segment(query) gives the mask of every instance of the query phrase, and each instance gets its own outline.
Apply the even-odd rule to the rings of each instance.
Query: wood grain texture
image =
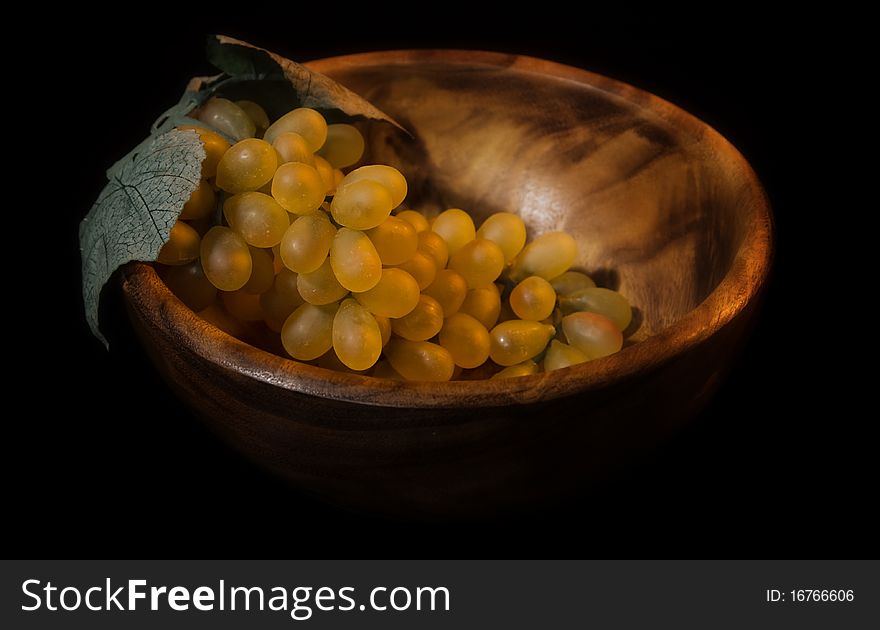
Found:
[[[123,272],[123,289],[131,320],[160,371],[188,404],[248,456],[308,489],[342,505],[380,512],[428,516],[470,516],[553,501],[608,473],[621,458],[657,443],[696,412],[711,395],[747,332],[768,272],[773,248],[770,209],[759,182],[741,155],[713,129],[667,102],[629,86],[588,72],[532,58],[466,51],[396,51],[326,59],[308,64],[366,97],[413,132],[412,139],[384,124],[367,126],[369,161],[394,164],[412,183],[406,205],[432,212],[455,206],[469,210],[477,220],[500,209],[520,213],[533,236],[555,228],[571,232],[581,244],[578,266],[625,294],[638,310],[636,342],[611,357],[547,374],[516,379],[440,383],[403,383],[328,371],[281,358],[234,339],[198,318],[173,296],[148,265],[132,265]]]

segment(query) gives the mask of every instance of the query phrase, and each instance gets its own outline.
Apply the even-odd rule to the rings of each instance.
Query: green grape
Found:
[[[277,154],[274,148],[263,140],[251,138],[238,142],[227,150],[220,160],[217,169],[216,182],[218,187],[227,192],[234,194],[251,191],[256,191],[272,180],[277,168]]]
[[[376,227],[389,217],[392,207],[391,196],[386,188],[371,180],[363,180],[348,184],[343,183],[337,190],[331,203],[331,212],[337,223],[346,227],[364,230]]]
[[[187,306],[194,311],[199,311],[209,306],[216,298],[217,290],[205,275],[199,259],[185,265],[173,266],[162,266],[158,268],[160,276],[171,291]]]
[[[406,380],[419,381],[447,381],[451,379],[455,369],[455,365],[451,355],[446,349],[436,344],[425,341],[412,341],[404,339],[392,339],[385,348],[385,354],[391,367]]]
[[[519,254],[526,242],[526,228],[522,219],[515,214],[504,212],[499,212],[488,217],[482,224],[476,234],[477,237],[486,239],[495,242],[501,249],[504,254],[505,263],[509,264]]]
[[[283,208],[289,212],[300,215],[308,214],[319,209],[325,198],[325,185],[318,171],[313,167],[300,162],[289,162],[279,166],[272,181],[271,191],[273,196]]]
[[[408,222],[414,227],[417,233],[421,233],[426,231],[430,231],[430,225],[427,219],[422,213],[412,210],[404,210],[397,213],[395,216]]]
[[[213,188],[209,182],[205,180],[201,180],[200,184],[193,192],[181,211],[179,218],[185,220],[202,219],[209,216],[216,206],[216,196]]]
[[[310,304],[323,305],[338,301],[348,294],[348,290],[340,284],[332,268],[330,258],[327,258],[318,269],[312,272],[299,274],[297,281],[298,290],[303,299]]]
[[[221,226],[215,226],[209,230],[201,241],[200,254],[203,269],[207,277],[216,288],[225,291],[235,291],[243,287],[249,279],[252,271],[252,261],[249,248],[245,240],[238,234],[229,228]]]
[[[228,312],[241,321],[260,321],[264,319],[264,314],[260,302],[260,295],[249,293],[243,290],[229,292],[220,292],[221,301]]]
[[[418,302],[414,309],[406,315],[397,319],[393,319],[391,323],[393,332],[402,338],[413,341],[421,341],[429,339],[439,333],[443,325],[443,312],[439,303],[429,296],[420,295]]]
[[[377,315],[374,313],[373,315],[379,327],[381,335],[382,344],[383,348],[390,340],[392,333],[391,320],[387,317],[381,315]]]
[[[275,272],[273,258],[271,250],[249,246],[252,262],[252,271],[249,279],[242,289],[243,291],[254,294],[260,294],[272,288],[275,278]]]
[[[436,263],[436,267],[438,271],[446,268],[449,258],[449,250],[445,240],[438,234],[429,230],[427,231],[418,232],[418,249],[432,257]]]
[[[191,262],[199,257],[200,243],[200,237],[197,231],[186,223],[178,220],[169,232],[169,239],[160,250],[157,257],[157,262],[166,265],[183,265]]]
[[[262,136],[271,123],[265,110],[258,104],[249,100],[238,100],[234,103],[239,106],[247,115],[255,125],[255,136]]]
[[[417,251],[415,255],[407,261],[397,266],[397,268],[404,270],[415,278],[421,291],[424,290],[434,281],[437,273],[436,261],[427,254],[421,251]]]
[[[248,244],[262,248],[273,247],[279,243],[291,223],[286,211],[271,196],[258,192],[245,192],[233,196],[227,199],[223,208],[224,214],[231,228],[242,236]]]
[[[334,318],[332,333],[333,347],[339,359],[348,367],[354,370],[366,370],[374,365],[382,352],[382,340],[379,326],[371,313],[354,299],[346,299],[341,304]]]
[[[468,292],[468,286],[463,276],[452,269],[441,269],[437,273],[433,282],[424,290],[425,294],[435,299],[441,306],[446,319],[460,310]]]
[[[490,333],[491,346],[490,351],[490,358],[497,364],[503,366],[511,366],[536,356],[542,352],[551,338],[556,334],[553,326],[533,321],[515,320],[509,320],[496,325]]]
[[[533,360],[529,359],[520,363],[507,367],[498,372],[491,377],[493,379],[498,379],[511,378],[531,375],[539,373],[539,367]]]
[[[490,284],[485,287],[470,289],[467,293],[459,311],[460,312],[470,315],[479,321],[490,331],[498,321],[501,310],[501,303],[499,291],[494,285]]]
[[[376,315],[392,318],[400,318],[410,313],[419,304],[419,288],[415,279],[409,273],[397,268],[383,268],[381,272],[381,277],[378,283],[372,288],[364,292],[355,293],[353,297],[371,312]]]
[[[237,141],[254,137],[256,132],[255,124],[243,109],[228,99],[217,97],[212,97],[198,110],[197,119]]]
[[[317,169],[324,185],[324,190],[325,196],[329,195],[331,191],[335,189],[335,180],[333,172],[333,168],[326,159],[316,154],[314,157],[316,171]]]
[[[285,266],[299,273],[309,273],[321,266],[327,258],[336,229],[323,211],[319,210],[312,213],[300,216],[289,227],[282,238],[280,245],[280,256]]]
[[[285,321],[290,314],[305,302],[299,292],[298,287],[298,274],[285,268],[279,271],[275,277],[272,288],[260,295],[260,303],[264,313],[267,326],[275,332],[280,332]]]
[[[597,359],[617,352],[622,348],[623,338],[619,328],[608,318],[600,314],[588,312],[578,312],[565,316],[562,320],[562,327],[568,343],[582,352],[591,359]]]
[[[297,162],[306,164],[312,166],[316,165],[314,155],[309,149],[308,142],[298,133],[290,132],[279,134],[275,139],[272,144],[279,156],[279,166],[285,163],[292,162]]]
[[[567,271],[549,281],[559,296],[567,295],[584,288],[591,288],[596,286],[594,281],[587,275],[581,272],[573,271]]]
[[[377,226],[365,232],[375,246],[383,265],[395,265],[403,263],[411,258],[416,253],[419,243],[418,235],[412,225],[406,221],[397,217],[390,216]]]
[[[622,331],[628,327],[632,320],[632,308],[624,296],[614,290],[596,287],[592,287],[579,290],[560,298],[559,302],[561,310],[566,314],[577,311],[588,311],[603,315],[609,319]]]
[[[353,165],[361,159],[365,148],[364,138],[355,126],[345,124],[328,124],[326,141],[318,152],[323,157],[335,168],[340,169]]]
[[[177,127],[180,131],[191,130],[197,132],[199,136],[206,154],[202,164],[201,178],[205,179],[210,179],[216,176],[219,163],[222,158],[229,149],[230,145],[228,141],[214,131],[201,127],[186,125]]]
[[[549,372],[554,370],[589,361],[590,359],[585,353],[574,347],[554,339],[552,340],[544,358],[543,365],[545,372]]]
[[[405,177],[396,169],[387,165],[367,165],[359,168],[347,174],[341,183],[341,187],[345,188],[351,184],[365,180],[372,181],[379,184],[389,192],[392,202],[392,208],[398,207],[406,197],[408,187]]]
[[[456,313],[446,319],[439,334],[439,344],[449,351],[456,365],[465,368],[476,368],[483,364],[489,357],[490,345],[490,337],[486,328],[477,320],[471,316],[463,313]]]
[[[539,276],[547,280],[551,280],[564,272],[575,262],[577,255],[577,244],[573,237],[564,232],[547,232],[526,245],[514,261],[511,270],[511,277],[515,282],[531,275]]]
[[[457,250],[451,257],[449,263],[449,268],[459,272],[466,280],[469,288],[478,288],[493,282],[500,276],[504,266],[504,254],[497,244],[485,239],[479,238],[470,241]]]
[[[333,322],[339,306],[336,302],[324,305],[302,304],[286,319],[281,330],[281,340],[285,349],[293,358],[303,361],[316,359],[331,349],[333,345]]]
[[[323,145],[327,137],[328,129],[325,119],[319,112],[309,108],[298,108],[289,112],[268,127],[264,135],[265,140],[271,143],[282,133],[290,132],[299,133],[306,141],[310,152],[314,153]]]
[[[556,294],[551,284],[546,280],[538,276],[529,276],[514,287],[509,297],[509,304],[514,313],[521,319],[538,321],[543,320],[551,315],[556,305]]]
[[[341,285],[350,291],[363,292],[372,289],[381,279],[382,267],[381,260],[374,245],[363,232],[343,227],[338,230],[332,241],[330,251],[330,261],[333,272]]]
[[[448,247],[449,255],[453,255],[467,243],[473,240],[476,235],[475,227],[472,218],[464,211],[460,209],[449,209],[437,215],[431,226],[432,231],[442,236]]]

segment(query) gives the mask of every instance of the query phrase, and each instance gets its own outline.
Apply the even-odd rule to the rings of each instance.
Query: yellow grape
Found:
[[[243,290],[228,292],[220,292],[221,300],[224,306],[229,313],[238,319],[244,321],[259,321],[264,319],[264,314],[260,302],[260,295],[249,293]]]
[[[556,293],[548,281],[538,276],[529,276],[514,287],[510,294],[509,299],[510,307],[519,319],[539,321],[545,319],[551,315],[556,305]]]
[[[560,298],[560,306],[564,314],[579,311],[588,311],[603,315],[609,319],[622,331],[628,327],[632,320],[632,308],[624,296],[617,292],[606,288],[593,287],[580,290]]]
[[[375,378],[382,378],[401,381],[401,380],[405,380],[391,365],[387,359],[382,359],[376,363],[371,374]]]
[[[375,246],[383,265],[397,265],[409,260],[416,253],[419,243],[418,235],[412,225],[406,221],[397,217],[389,216],[382,223],[366,232],[368,236]]]
[[[291,132],[298,133],[306,140],[309,150],[313,153],[320,149],[326,140],[328,127],[324,118],[320,113],[313,109],[307,108],[298,108],[289,112],[270,125],[263,137],[269,142],[273,142],[281,133]]]
[[[279,243],[291,223],[288,214],[273,197],[259,192],[244,192],[228,198],[224,204],[224,214],[231,228],[242,236],[248,244],[262,248],[272,247]]]
[[[201,180],[199,186],[193,192],[181,211],[179,218],[186,220],[201,219],[209,216],[216,206],[216,196],[213,188],[209,182],[205,180]]]
[[[539,373],[539,367],[533,360],[529,359],[520,363],[507,367],[498,372],[491,377],[493,379],[511,378],[531,375]]]
[[[472,218],[464,210],[452,208],[440,213],[434,220],[431,226],[432,231],[442,236],[448,247],[448,255],[453,255],[467,243],[475,239],[476,231]]]
[[[216,288],[225,291],[234,291],[243,287],[249,279],[252,271],[252,261],[249,248],[245,240],[238,234],[229,228],[221,226],[215,226],[209,230],[201,241],[200,254],[203,269],[207,277]]]
[[[551,338],[556,334],[553,326],[532,321],[516,320],[509,320],[496,325],[490,333],[491,344],[490,357],[497,364],[503,366],[511,366],[536,356],[542,352]]]
[[[247,115],[255,125],[255,135],[262,136],[271,123],[265,110],[258,104],[249,100],[238,100],[234,103],[239,106]]]
[[[335,316],[332,330],[333,348],[341,362],[353,370],[366,370],[374,365],[382,352],[382,338],[379,326],[371,313],[354,299],[346,299],[341,304]]]
[[[157,262],[167,265],[181,265],[189,263],[199,257],[200,243],[200,237],[194,228],[182,221],[177,221],[169,232],[169,239],[158,252]]]
[[[249,246],[252,262],[252,268],[251,275],[248,281],[241,290],[254,294],[260,294],[272,288],[275,278],[275,272],[273,258],[271,250]]]
[[[495,242],[503,251],[506,265],[510,263],[522,249],[526,241],[526,228],[522,219],[515,214],[504,212],[499,212],[488,217],[482,224],[476,234],[477,237],[486,239]]]
[[[237,141],[254,137],[256,132],[255,124],[242,108],[230,100],[219,97],[212,97],[198,110],[197,119]]]
[[[498,321],[501,310],[501,303],[499,291],[495,286],[490,284],[484,287],[469,290],[459,310],[461,312],[470,315],[479,321],[490,331]]]
[[[562,320],[562,327],[568,343],[582,352],[591,359],[600,358],[617,352],[622,348],[623,338],[619,328],[608,318],[600,314],[588,312],[578,312],[565,316]]]
[[[333,168],[340,169],[353,165],[361,159],[365,148],[364,138],[355,126],[345,124],[328,124],[326,141],[317,153],[330,163]]]
[[[371,312],[376,315],[392,318],[400,318],[410,313],[419,304],[419,288],[415,279],[409,273],[397,268],[383,268],[381,272],[381,278],[375,286],[367,291],[354,294],[354,298]]]
[[[478,238],[468,242],[456,251],[451,257],[449,263],[449,268],[459,272],[466,280],[469,288],[477,288],[493,282],[499,277],[504,267],[504,254],[497,244],[485,239]]]
[[[238,142],[227,150],[218,163],[216,180],[217,186],[227,192],[234,194],[258,190],[271,180],[277,168],[277,153],[271,145],[260,139],[250,138]]]
[[[311,166],[315,165],[314,155],[309,149],[308,142],[298,133],[290,132],[279,134],[275,139],[272,144],[279,156],[279,165],[289,162],[298,162],[307,164]]]
[[[339,305],[335,303],[324,305],[302,304],[285,321],[281,330],[281,340],[285,349],[293,358],[304,361],[316,359],[330,350],[333,344],[333,323]]]
[[[346,227],[363,230],[376,227],[389,217],[392,207],[392,203],[389,191],[381,185],[371,180],[362,180],[348,184],[344,183],[338,187],[331,203],[331,212],[337,223]]]
[[[385,348],[385,355],[394,371],[407,380],[418,381],[447,381],[451,379],[455,368],[454,362],[450,353],[444,348],[436,344],[425,341],[412,341],[404,339],[392,339]]]
[[[547,280],[551,280],[564,272],[575,262],[577,255],[577,244],[572,236],[564,232],[557,231],[543,234],[526,245],[514,261],[511,270],[511,277],[515,282],[531,275],[539,276]]]
[[[391,337],[392,333],[391,320],[387,317],[374,314],[373,315],[380,330],[383,348],[387,344]]]
[[[316,154],[314,157],[316,171],[318,171],[324,185],[324,190],[325,196],[329,195],[331,190],[335,189],[335,181],[333,171],[333,167],[322,157]]]
[[[194,311],[199,311],[209,306],[214,300],[218,291],[205,275],[199,259],[185,265],[173,266],[159,266],[159,272],[160,276],[171,291],[187,306]]]
[[[391,322],[393,332],[402,338],[413,341],[423,341],[431,338],[440,332],[444,321],[442,308],[438,302],[429,296],[420,295],[418,302],[414,309],[406,315]]]
[[[229,149],[230,145],[228,141],[217,133],[211,130],[201,127],[197,127],[189,125],[176,127],[180,130],[192,130],[198,133],[206,154],[202,164],[202,170],[201,175],[203,179],[209,179],[213,178],[217,175],[217,171],[220,160]]]
[[[274,332],[280,332],[284,322],[291,313],[305,302],[299,292],[298,287],[298,274],[285,268],[279,271],[274,280],[273,287],[260,295],[260,303],[264,313],[266,323]]]
[[[460,310],[468,292],[467,283],[462,275],[451,269],[441,269],[437,273],[433,282],[424,290],[425,294],[435,299],[441,306],[446,319]]]
[[[341,187],[344,188],[354,183],[366,180],[372,181],[381,185],[389,192],[392,202],[392,208],[399,206],[405,198],[407,193],[407,183],[405,177],[396,169],[387,165],[367,165],[354,170],[346,175],[341,183]]]
[[[585,353],[574,347],[554,339],[551,343],[545,355],[543,363],[544,371],[548,372],[554,370],[589,361],[590,359]]]
[[[376,286],[381,278],[382,267],[381,260],[374,245],[363,232],[343,227],[338,230],[332,241],[330,251],[330,262],[333,272],[341,285],[350,291],[361,292],[367,291]]]
[[[371,371],[370,369],[364,370],[354,370],[345,365],[339,358],[334,350],[331,348],[330,350],[317,359],[317,365],[322,368],[345,373],[364,375],[369,375]]]
[[[449,258],[449,250],[445,240],[438,234],[429,230],[427,231],[418,232],[418,249],[432,257],[436,264],[436,268],[440,270],[444,269],[447,265]]]
[[[596,287],[595,283],[588,275],[581,272],[573,271],[567,271],[549,281],[559,296],[567,295],[582,289]]]
[[[297,281],[298,290],[303,299],[310,304],[323,305],[338,301],[348,294],[348,290],[339,283],[331,265],[330,258],[327,258],[318,269],[312,272],[299,274]]]
[[[333,185],[331,194],[335,194],[335,192],[338,188],[344,178],[344,173],[338,169],[333,169]]]
[[[325,198],[325,185],[318,171],[312,166],[299,162],[289,162],[279,166],[273,177],[271,189],[272,195],[285,210],[292,213],[301,215],[313,212],[320,208]]]
[[[439,344],[450,352],[455,364],[463,368],[475,368],[483,364],[489,358],[490,344],[490,337],[486,328],[477,320],[469,315],[461,313],[456,313],[446,319],[439,334]]]
[[[437,267],[434,259],[419,249],[414,256],[407,261],[397,266],[397,268],[404,270],[415,278],[421,291],[425,289],[435,280],[437,272]]]
[[[414,227],[417,233],[425,232],[430,230],[430,225],[426,217],[422,213],[412,210],[403,210],[395,215],[397,217],[407,221]]]
[[[284,234],[281,241],[279,250],[281,258],[285,266],[299,273],[309,273],[318,268],[327,258],[336,229],[323,211],[319,210],[312,213],[300,216],[293,222]]]

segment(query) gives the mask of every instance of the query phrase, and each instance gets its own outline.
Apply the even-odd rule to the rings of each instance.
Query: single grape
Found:
[[[408,314],[418,305],[420,296],[418,284],[412,276],[403,270],[391,267],[382,269],[380,281],[372,288],[367,291],[353,294],[356,299],[373,314],[391,318],[399,318]]]
[[[243,290],[229,292],[220,292],[221,301],[228,312],[241,321],[260,321],[264,319],[264,314],[260,302],[260,295],[249,293]]]
[[[205,274],[215,287],[224,291],[235,291],[243,287],[249,280],[252,269],[252,261],[247,242],[238,234],[229,228],[221,226],[215,226],[209,230],[201,241],[200,254],[202,264]]]
[[[272,144],[279,156],[279,166],[285,163],[292,162],[298,162],[312,166],[316,165],[314,155],[309,149],[308,143],[299,133],[287,132],[279,135],[275,138]]]
[[[421,291],[425,290],[435,279],[437,272],[437,267],[434,259],[422,251],[417,251],[415,255],[405,262],[397,266],[397,268],[404,270],[415,278]]]
[[[427,219],[422,213],[412,210],[404,210],[397,213],[395,216],[408,222],[414,227],[417,233],[428,231],[430,231],[430,225]]]
[[[381,185],[371,180],[363,180],[348,184],[344,182],[337,190],[331,203],[331,210],[333,217],[339,224],[350,228],[364,230],[376,227],[389,217],[392,207],[391,196],[387,189]]]
[[[293,358],[304,361],[315,360],[333,347],[333,322],[339,306],[336,302],[324,305],[302,304],[284,322],[281,332],[281,340],[285,349]]]
[[[194,311],[199,311],[209,306],[215,299],[217,295],[217,288],[206,278],[199,259],[185,265],[173,266],[158,266],[160,276],[171,291],[187,306]]]
[[[199,136],[206,154],[202,164],[201,178],[205,179],[210,179],[216,176],[219,163],[221,159],[229,149],[230,145],[228,141],[217,133],[206,128],[187,125],[176,127],[180,131],[191,130],[197,132]]]
[[[350,291],[361,292],[367,291],[376,286],[381,278],[382,266],[380,257],[374,245],[363,232],[343,227],[338,230],[332,241],[330,251],[330,262],[334,273],[340,284]]]
[[[249,100],[238,100],[234,103],[239,106],[247,115],[255,125],[255,136],[262,136],[271,123],[265,110],[258,104]]]
[[[440,213],[434,220],[431,226],[432,231],[442,236],[448,247],[449,255],[453,255],[467,243],[475,239],[476,231],[472,218],[464,210],[452,208]]]
[[[499,277],[504,267],[504,254],[497,244],[485,239],[479,238],[470,241],[457,250],[450,258],[449,267],[460,273],[466,280],[469,288],[478,288],[493,282]]]
[[[511,366],[536,356],[542,352],[551,338],[556,334],[553,326],[533,321],[515,320],[509,320],[496,325],[490,333],[491,344],[490,357],[497,364],[503,366]]]
[[[352,374],[367,375],[371,374],[371,369],[363,370],[354,370],[345,365],[339,358],[333,348],[332,348],[317,359],[317,365],[322,368],[339,372],[343,372]]]
[[[277,168],[277,154],[274,148],[263,140],[252,138],[235,143],[221,158],[217,168],[216,182],[218,187],[232,194],[258,190],[271,180]]]
[[[391,337],[392,333],[391,320],[387,317],[381,315],[377,315],[374,313],[373,315],[380,330],[383,348],[388,343]]]
[[[541,321],[551,315],[556,305],[556,294],[551,285],[548,281],[538,276],[529,276],[514,287],[509,297],[510,306],[513,311],[520,319],[527,320]]]
[[[565,316],[562,320],[562,328],[568,343],[582,352],[591,359],[600,358],[617,352],[622,348],[623,338],[619,328],[608,318],[600,314],[588,312],[578,312]]]
[[[390,216],[377,226],[365,232],[375,246],[383,265],[397,265],[409,260],[416,253],[419,243],[418,235],[412,225],[406,221],[397,217]]]
[[[466,314],[470,315],[479,321],[490,331],[498,321],[501,310],[501,301],[499,292],[495,285],[490,284],[485,287],[470,289],[467,293],[459,311]]]
[[[406,197],[408,187],[405,177],[396,169],[387,165],[367,165],[359,168],[347,174],[341,183],[342,189],[354,183],[366,180],[372,181],[381,185],[389,192],[392,202],[392,208],[398,207]]]
[[[365,148],[364,138],[355,126],[345,124],[328,124],[326,141],[318,152],[323,157],[335,168],[340,169],[353,165],[361,159]]]
[[[425,341],[412,341],[404,339],[394,338],[388,344],[385,349],[385,355],[393,369],[407,380],[418,381],[447,381],[451,379],[455,368],[454,362],[450,353],[444,348],[436,344]]]
[[[178,220],[169,232],[169,239],[160,250],[157,257],[157,262],[167,265],[183,265],[191,262],[199,257],[200,243],[200,236],[189,224]]]
[[[483,364],[489,358],[490,344],[490,337],[486,328],[477,319],[462,313],[456,313],[446,319],[439,334],[439,344],[450,352],[455,364],[463,368],[475,368]]]
[[[443,325],[443,312],[439,303],[429,296],[420,295],[418,302],[414,309],[406,315],[400,318],[392,320],[392,331],[400,337],[413,341],[421,341],[429,339],[439,333]]]
[[[547,372],[577,364],[586,362],[590,360],[589,356],[578,349],[574,347],[554,339],[551,343],[545,355],[543,363],[544,371]]]
[[[628,327],[632,320],[632,308],[624,296],[614,290],[596,287],[592,287],[579,290],[560,298],[559,302],[562,312],[567,314],[578,311],[588,311],[603,315],[609,319],[622,331]]]
[[[495,242],[501,249],[504,254],[505,263],[509,264],[519,254],[526,242],[526,228],[522,219],[515,214],[504,212],[499,212],[488,217],[482,224],[476,234],[477,238],[483,238]]]
[[[335,189],[335,180],[332,166],[322,157],[316,154],[314,157],[316,171],[318,171],[324,185],[324,190],[325,196],[330,195],[331,191]]]
[[[260,295],[260,303],[264,313],[267,326],[275,332],[280,332],[287,317],[297,308],[305,303],[298,289],[298,274],[285,268],[279,271],[275,277],[272,288]]]
[[[199,185],[193,192],[181,211],[179,218],[185,220],[202,219],[209,216],[216,206],[216,196],[213,188],[209,182],[205,180],[201,180]]]
[[[528,243],[513,262],[510,275],[513,280],[518,281],[530,275],[534,275],[550,280],[562,274],[575,262],[577,255],[577,244],[572,236],[564,232],[548,232]]]
[[[498,372],[491,377],[493,379],[498,379],[511,378],[531,375],[539,373],[539,367],[533,360],[529,359],[520,363],[507,367]]]
[[[374,365],[382,352],[382,338],[379,326],[371,313],[354,299],[346,299],[341,304],[334,318],[332,334],[333,342],[333,348],[342,363],[354,370],[366,370]]]
[[[252,246],[249,246],[252,262],[252,271],[249,280],[241,290],[253,294],[260,294],[272,288],[275,278],[275,271],[272,253],[270,249],[264,249]]]
[[[217,97],[212,97],[197,111],[197,119],[237,141],[249,138],[253,138],[256,132],[255,124],[243,109],[228,99]]]
[[[300,162],[291,162],[280,165],[274,175],[271,189],[272,195],[286,211],[300,215],[311,213],[319,209],[325,198],[325,185],[318,171],[313,167]]]
[[[445,240],[440,235],[435,232],[429,230],[427,231],[418,232],[418,249],[423,252],[431,256],[434,260],[438,271],[446,268],[449,258],[449,250]]]
[[[567,295],[584,288],[591,288],[596,286],[594,281],[588,275],[581,272],[573,271],[567,271],[549,281],[559,296]]]
[[[306,302],[316,305],[323,305],[340,300],[348,294],[348,290],[340,284],[332,268],[330,258],[327,258],[318,269],[312,272],[299,274],[297,281],[299,293]]]
[[[435,299],[441,306],[445,317],[448,318],[460,310],[468,292],[467,283],[462,275],[451,269],[441,269],[437,273],[433,282],[424,290],[425,294]]]
[[[269,142],[273,142],[280,134],[288,132],[298,133],[306,140],[309,150],[313,153],[322,147],[327,137],[328,129],[326,121],[322,115],[314,109],[306,108],[298,108],[289,112],[270,125],[263,137]]]
[[[242,236],[248,244],[262,248],[272,247],[279,243],[290,224],[289,215],[273,197],[259,192],[246,192],[229,197],[224,204],[224,214],[231,228]]]
[[[285,266],[299,273],[309,273],[318,268],[327,258],[336,229],[323,211],[319,210],[312,213],[300,216],[291,224],[282,238],[280,246],[280,256]]]

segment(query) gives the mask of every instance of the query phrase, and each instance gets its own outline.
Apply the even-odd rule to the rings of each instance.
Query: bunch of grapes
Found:
[[[195,114],[205,127],[192,127],[200,136],[206,152],[200,185],[190,197],[159,256],[162,277],[177,296],[193,310],[206,312],[220,303],[227,314],[246,322],[262,322],[278,335],[287,353],[296,360],[381,377],[422,381],[446,381],[487,364],[496,379],[553,370],[612,354],[620,349],[633,312],[626,299],[617,292],[597,287],[588,275],[569,269],[578,255],[575,239],[563,232],[547,232],[527,244],[526,226],[516,214],[501,212],[490,216],[477,228],[468,212],[451,208],[430,219],[418,211],[402,208],[408,185],[402,173],[387,165],[368,165],[343,173],[361,160],[365,144],[359,130],[348,124],[328,125],[319,111],[297,108],[272,123],[257,103],[213,98]],[[223,135],[237,140],[232,146]]]

